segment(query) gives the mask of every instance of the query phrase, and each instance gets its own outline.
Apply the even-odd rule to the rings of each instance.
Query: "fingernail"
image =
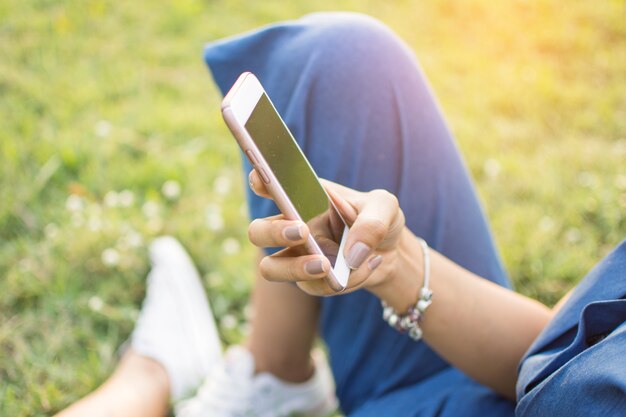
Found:
[[[368,262],[368,266],[370,270],[373,270],[377,268],[382,262],[383,258],[381,255],[379,255],[372,257]]]
[[[292,241],[297,241],[302,239],[301,225],[297,223],[297,225],[288,226],[283,230],[283,234],[286,239]]]
[[[348,265],[351,269],[357,269],[364,261],[368,255],[371,250],[369,246],[362,242],[356,242],[352,247],[349,252],[346,261]]]
[[[324,272],[323,263],[324,262],[320,259],[316,259],[308,262],[305,265],[305,270],[308,274],[312,275],[316,275],[321,273]]]

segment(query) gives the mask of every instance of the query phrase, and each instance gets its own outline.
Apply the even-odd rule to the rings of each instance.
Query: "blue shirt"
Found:
[[[536,340],[526,354],[521,363],[517,388],[518,403],[515,414],[520,417],[533,416],[569,417],[582,416],[626,416],[626,239],[587,275],[574,291],[570,298]]]

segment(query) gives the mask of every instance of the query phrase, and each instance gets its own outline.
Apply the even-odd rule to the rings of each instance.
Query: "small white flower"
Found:
[[[100,217],[94,214],[90,216],[88,221],[87,224],[88,229],[93,232],[97,232],[101,230],[103,225]]]
[[[126,189],[122,191],[121,191],[118,196],[120,206],[125,207],[129,207],[133,205],[135,200],[135,198],[134,193],[130,190]]]
[[[143,237],[140,233],[130,227],[125,230],[123,235],[119,238],[116,246],[118,250],[123,252],[128,250],[132,248],[137,248],[143,245]]]
[[[573,244],[579,242],[582,236],[580,230],[572,227],[573,228],[568,229],[565,236],[568,243]]]
[[[208,228],[213,231],[218,231],[223,229],[224,225],[224,221],[221,213],[221,209],[219,205],[215,204],[210,204],[205,211],[205,221]]]
[[[104,306],[104,302],[103,301],[100,297],[96,296],[91,296],[88,301],[88,305],[91,310],[95,312],[100,312]]]
[[[181,190],[181,186],[177,181],[173,180],[167,180],[163,185],[161,191],[165,198],[169,200],[176,200],[180,196]]]
[[[56,239],[59,233],[59,230],[58,226],[54,223],[50,223],[44,227],[44,233],[47,239],[52,240]]]
[[[18,266],[19,264],[19,268],[22,273],[27,273],[33,271],[35,268],[35,262],[31,259],[27,258],[23,258],[25,259],[20,260]]]
[[[146,226],[148,230],[151,234],[155,234],[161,232],[161,231],[163,227],[163,221],[161,218],[157,217],[153,217],[148,219]]]
[[[216,178],[213,184],[214,192],[219,195],[225,195],[229,193],[231,189],[232,182],[230,177],[226,175],[221,175]]]
[[[158,216],[160,212],[160,207],[158,203],[154,201],[146,201],[142,206],[142,211],[144,215],[148,218],[154,218]]]
[[[71,222],[73,227],[78,228],[82,227],[84,225],[85,219],[82,212],[73,212],[71,216]]]
[[[542,217],[539,223],[539,227],[542,231],[546,232],[552,230],[554,227],[555,223],[553,219],[552,218],[548,216],[543,216],[545,217]]]
[[[72,194],[73,195],[68,196],[67,200],[66,201],[66,209],[71,212],[78,212],[82,211],[84,207],[84,203],[82,198],[80,196]]]
[[[104,204],[109,207],[118,207],[120,204],[120,199],[119,194],[115,191],[110,191],[105,194],[104,200]]]
[[[94,132],[97,137],[101,138],[105,138],[109,136],[112,130],[112,125],[109,121],[105,120],[100,120],[95,124],[94,128]]]
[[[214,231],[218,231],[222,230],[224,226],[224,222],[223,219],[219,213],[216,213],[216,214],[209,216],[206,217],[207,226],[210,230]]]
[[[484,173],[486,177],[492,180],[497,178],[501,170],[501,166],[498,160],[491,158],[485,161],[483,168]]]
[[[620,190],[626,190],[626,175],[622,174],[620,175],[618,175],[615,179],[615,186]]]
[[[222,250],[225,254],[229,255],[233,255],[239,253],[241,247],[239,242],[237,239],[233,238],[229,238],[225,239],[222,245]]]
[[[108,248],[103,251],[101,255],[101,259],[104,265],[110,267],[114,267],[118,265],[120,261],[120,255],[118,251],[112,248]]]
[[[128,232],[128,233],[125,237],[125,239],[127,243],[130,247],[137,248],[143,245],[143,238],[142,236],[139,232],[132,230]]]
[[[246,304],[246,305],[243,310],[243,314],[247,321],[248,320],[252,320],[252,319],[254,316],[254,310],[251,304]]]
[[[205,281],[206,281],[212,286],[219,286],[223,284],[224,283],[224,279],[222,275],[215,271],[208,273],[205,277]]]
[[[235,329],[238,323],[238,322],[235,316],[234,316],[230,314],[225,314],[220,321],[220,327],[230,330]]]
[[[581,186],[589,188],[593,188],[596,184],[597,180],[596,176],[593,173],[584,171],[584,172],[579,173],[578,177],[578,181]]]
[[[618,156],[622,156],[626,155],[626,137],[625,139],[621,139],[617,140],[614,144],[614,149],[613,153],[617,155]]]

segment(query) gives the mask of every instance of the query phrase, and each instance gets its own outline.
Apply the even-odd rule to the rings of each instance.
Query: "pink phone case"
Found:
[[[287,219],[294,220],[302,220],[295,207],[276,178],[263,156],[250,136],[243,125],[235,118],[233,111],[230,105],[233,98],[243,83],[246,77],[250,76],[255,77],[252,73],[246,72],[241,75],[227,94],[222,103],[222,114],[226,123],[239,145],[246,155],[250,162],[261,177],[264,182],[267,189],[272,196],[277,206]],[[326,277],[326,283],[336,292],[340,292],[347,288],[339,283],[332,269]],[[309,253],[314,254],[324,255],[318,244],[311,235],[309,235],[306,246]],[[329,202],[334,205],[329,197]]]

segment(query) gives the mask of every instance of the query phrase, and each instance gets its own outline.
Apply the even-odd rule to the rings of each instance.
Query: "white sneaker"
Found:
[[[196,396],[176,406],[176,417],[279,417],[297,415],[312,417],[327,416],[338,408],[334,392],[334,385],[329,368],[321,352],[314,352],[315,373],[307,382],[293,384],[285,382],[268,373],[254,374],[254,359],[250,352],[241,346],[234,346],[229,348],[222,363],[213,370]]]
[[[150,247],[150,255],[153,267],[148,276],[146,297],[130,343],[132,349],[139,354],[155,359],[164,366],[169,376],[172,400],[177,401],[193,391],[203,381],[210,371],[221,359],[221,346],[212,314],[198,274],[189,256],[179,242],[171,237],[162,237],[155,240]]]

